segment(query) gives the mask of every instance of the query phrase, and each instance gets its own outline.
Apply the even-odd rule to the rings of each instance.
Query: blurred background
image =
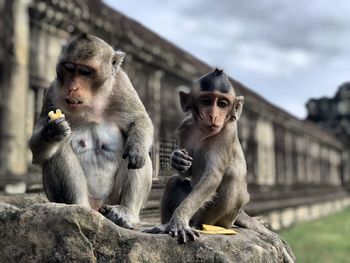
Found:
[[[71,36],[84,32],[97,35],[117,49],[123,50],[127,55],[123,65],[155,125],[155,141],[152,152],[154,182],[149,200],[142,213],[143,219],[151,221],[159,218],[159,201],[167,178],[173,173],[169,161],[169,155],[176,147],[174,131],[184,116],[179,107],[178,90],[191,84],[192,80],[217,66],[223,68],[230,76],[237,94],[245,96],[244,112],[239,122],[239,135],[246,156],[251,200],[246,209],[249,214],[262,216],[272,229],[280,230],[295,250],[300,262],[346,262],[350,256],[350,242],[345,239],[350,233],[350,57],[350,1],[281,1],[275,0],[253,1],[171,1],[149,0],[145,1],[53,0],[0,0],[0,190],[2,195],[42,192],[40,169],[32,164],[28,141],[42,105],[42,99],[50,83],[55,77],[55,65],[62,47]]]

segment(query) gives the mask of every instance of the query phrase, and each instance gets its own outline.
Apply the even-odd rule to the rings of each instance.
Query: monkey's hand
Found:
[[[169,234],[173,236],[178,238],[178,243],[186,243],[187,241],[187,236],[194,242],[195,238],[200,236],[198,232],[190,227],[187,223],[180,223],[180,221],[174,220],[170,220],[170,222],[165,224],[161,224],[161,225],[150,228],[145,229],[141,232],[144,232],[154,234]]]
[[[172,152],[170,158],[171,162],[171,166],[178,171],[182,172],[186,171],[191,167],[193,159],[192,158],[185,149],[179,149]]]
[[[61,141],[70,135],[71,131],[70,127],[68,123],[65,119],[61,117],[55,120],[49,121],[45,124],[41,132],[41,135],[44,140],[48,142],[57,142]]]
[[[190,227],[187,223],[175,217],[172,217],[166,227],[165,231],[172,236],[178,238],[178,243],[182,244],[187,242],[187,238],[188,236],[191,241],[194,241],[196,237],[199,237],[199,233],[195,230]]]
[[[118,205],[111,206],[109,205],[103,205],[99,210],[100,213],[113,222],[118,225],[124,228],[129,229],[133,229],[132,221],[133,223],[134,221],[134,217],[131,211],[131,210],[124,206]]]
[[[147,154],[148,154],[147,151],[142,151],[136,144],[131,142],[132,141],[127,140],[126,143],[124,150],[124,152],[122,158],[124,159],[128,158],[129,162],[128,165],[128,169],[138,169],[144,166],[146,162]]]

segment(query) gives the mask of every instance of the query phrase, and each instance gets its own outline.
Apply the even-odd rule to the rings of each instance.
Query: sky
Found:
[[[309,98],[333,97],[339,85],[346,81],[350,81],[350,0],[311,0],[307,1],[297,0],[292,1],[272,0],[223,0],[219,1],[207,0],[194,1],[186,0],[145,0],[141,1],[131,0],[105,0],[106,3],[177,45],[213,67],[217,66],[223,68],[230,76],[244,84],[274,104],[286,110],[299,118],[306,118],[306,110],[305,105]]]

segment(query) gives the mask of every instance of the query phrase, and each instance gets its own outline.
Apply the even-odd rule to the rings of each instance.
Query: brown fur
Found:
[[[167,233],[178,237],[180,243],[185,243],[189,237],[192,241],[200,234],[193,228],[201,228],[202,224],[218,225],[228,229],[234,224],[257,231],[265,238],[271,239],[281,256],[281,261],[294,262],[295,258],[288,244],[281,240],[278,235],[270,231],[254,219],[245,214],[242,208],[249,202],[249,195],[247,190],[246,169],[246,163],[237,132],[237,122],[243,109],[243,97],[236,95],[230,83],[226,83],[226,87],[231,87],[230,91],[220,92],[215,86],[204,87],[198,86],[198,80],[189,94],[179,92],[181,105],[184,111],[190,111],[190,115],[184,119],[178,130],[178,137],[180,149],[173,152],[171,156],[172,165],[178,173],[171,177],[167,183],[161,203],[161,215],[162,225],[146,230],[151,233]],[[218,82],[211,73],[201,78],[213,78],[213,83]],[[220,99],[225,99],[227,104],[221,104]],[[210,89],[213,91],[202,91],[202,88]]]

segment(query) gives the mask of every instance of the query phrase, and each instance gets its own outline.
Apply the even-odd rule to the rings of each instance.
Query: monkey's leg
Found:
[[[178,175],[174,175],[168,180],[164,190],[164,193],[161,202],[161,223],[163,224],[168,222],[172,216],[175,210],[182,202],[187,196],[191,192],[192,188],[190,180],[182,177]]]
[[[240,209],[247,203],[249,199],[249,195],[244,184],[239,180],[230,179],[222,181],[220,185],[217,189],[214,195],[209,199],[206,202],[201,209],[200,208],[192,218],[191,222],[194,227],[199,228],[204,224],[217,225],[226,228],[230,228],[238,214]]]
[[[152,184],[152,167],[150,158],[148,157],[146,163],[141,169],[126,169],[126,167],[119,170],[116,176],[116,184],[115,189],[121,189],[119,199],[118,196],[118,191],[114,190],[106,202],[113,205],[105,205],[98,210],[110,220],[122,227],[131,229],[133,228],[133,224],[139,222],[139,214],[141,209],[148,197]]]
[[[191,191],[192,187],[189,179],[183,177],[178,175],[173,175],[167,182],[165,187],[163,196],[161,202],[161,225],[160,225],[143,230],[143,232],[151,233],[153,234],[166,233],[166,228],[167,224],[172,216],[177,207],[178,207]]]
[[[283,255],[283,262],[291,262],[291,263],[295,262],[295,256],[290,247],[288,243],[284,240],[277,234],[264,227],[261,223],[256,220],[248,215],[242,210],[241,209],[235,221],[235,225],[245,228],[253,230],[259,233],[262,239],[266,239],[268,241],[273,243],[275,247],[280,253],[280,255]]]
[[[230,228],[234,220],[238,213],[238,211],[241,206],[238,199],[236,194],[227,195],[220,192],[217,192],[213,197],[204,204],[202,208],[198,210],[196,214],[192,217],[191,224],[194,227],[200,229],[202,224],[217,225],[226,228]]]
[[[85,176],[78,160],[76,156],[68,145],[62,147],[60,152],[59,152],[43,164],[43,181],[44,189],[49,201],[70,204],[79,204],[90,208],[88,196],[88,191]]]

